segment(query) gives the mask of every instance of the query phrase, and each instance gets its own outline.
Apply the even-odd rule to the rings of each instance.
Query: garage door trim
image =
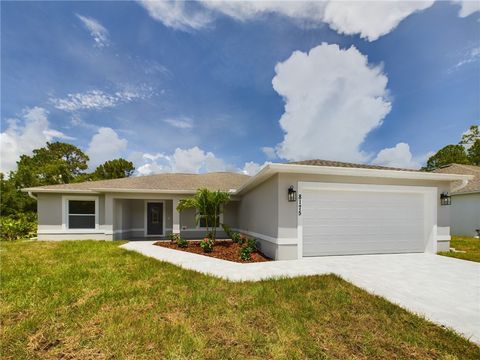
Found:
[[[310,190],[354,191],[375,192],[415,193],[421,193],[424,197],[424,203],[425,239],[424,243],[426,244],[425,252],[436,253],[437,249],[436,237],[437,221],[437,202],[438,192],[436,187],[412,186],[366,184],[338,183],[310,182],[298,182],[297,223],[298,247],[298,259],[303,258],[303,229],[302,198],[305,191]]]

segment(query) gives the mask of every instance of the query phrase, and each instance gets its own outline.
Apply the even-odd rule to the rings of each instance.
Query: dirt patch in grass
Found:
[[[466,237],[452,236],[450,243],[450,247],[455,249],[457,252],[452,251],[440,252],[439,255],[441,255],[469,261],[480,262],[480,239],[475,238],[471,237]]]
[[[176,243],[168,241],[160,241],[153,244],[156,245],[172,249],[194,253],[240,263],[257,262],[263,262],[270,261],[273,260],[267,257],[259,251],[252,253],[251,256],[252,260],[248,261],[245,261],[240,258],[240,254],[241,245],[230,240],[216,240],[213,251],[210,253],[205,253],[203,249],[200,246],[200,240],[189,240],[186,248],[179,248]]]

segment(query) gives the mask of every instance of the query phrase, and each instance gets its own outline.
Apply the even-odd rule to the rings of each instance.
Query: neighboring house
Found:
[[[450,247],[449,206],[440,206],[440,193],[450,191],[453,182],[460,181],[464,184],[473,176],[435,173],[328,161],[314,160],[285,164],[269,164],[253,177],[235,173],[167,174],[29,188],[23,190],[38,198],[38,239],[43,240],[84,239],[111,240],[116,239],[149,239],[162,238],[173,232],[188,238],[203,236],[205,230],[195,225],[195,210],[179,213],[175,210],[179,200],[193,194],[201,187],[230,191],[233,200],[225,207],[221,222],[258,239],[263,253],[275,259],[295,259],[309,256],[383,253],[434,252]]]
[[[480,166],[456,164],[451,164],[435,170],[438,173],[450,173],[471,175],[475,177],[464,187],[449,194],[452,196],[450,209],[451,223],[451,234],[461,236],[477,236],[476,229],[480,229]]]

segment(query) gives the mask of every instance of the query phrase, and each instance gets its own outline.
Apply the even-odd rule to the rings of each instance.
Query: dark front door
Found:
[[[147,235],[163,235],[163,203],[154,203],[149,202],[147,205]]]

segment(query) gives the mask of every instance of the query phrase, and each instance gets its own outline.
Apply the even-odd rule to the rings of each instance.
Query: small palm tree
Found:
[[[186,209],[194,208],[197,211],[195,219],[197,225],[203,218],[207,232],[207,233],[211,233],[214,241],[216,238],[216,230],[219,225],[218,219],[223,210],[223,206],[230,201],[230,196],[227,192],[219,191],[211,191],[205,188],[197,189],[197,193],[192,197],[180,200],[176,210],[180,212]]]

